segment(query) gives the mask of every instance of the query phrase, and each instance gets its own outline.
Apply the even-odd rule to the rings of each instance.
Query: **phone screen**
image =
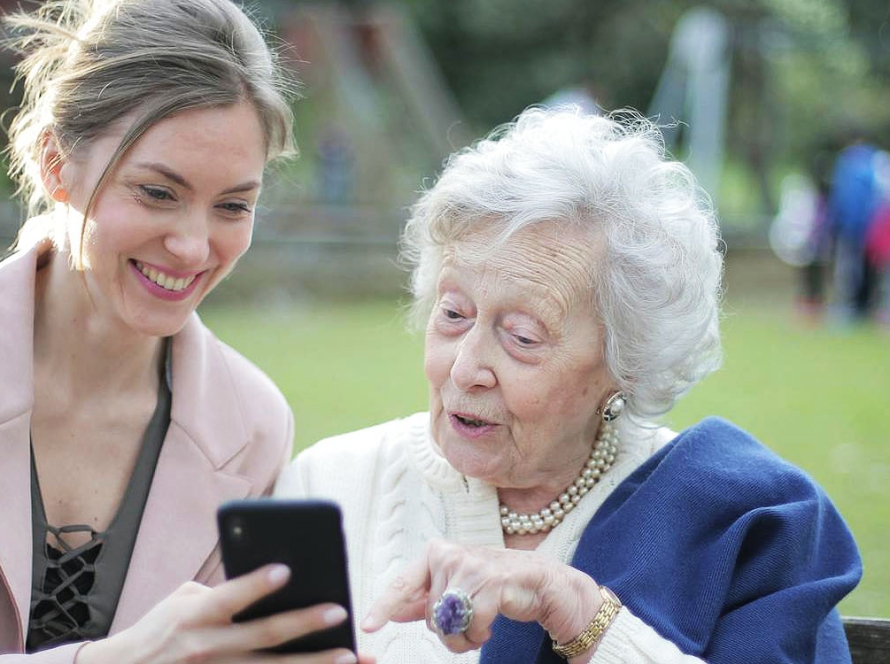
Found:
[[[317,500],[285,500],[261,498],[226,502],[217,511],[223,564],[227,579],[242,575],[270,563],[285,563],[291,570],[291,576],[284,587],[257,602],[235,616],[235,621],[244,621],[292,609],[330,602],[343,606],[349,614],[348,620],[337,626],[296,639],[271,649],[275,652],[307,653],[336,648],[346,648],[355,651],[355,643],[341,512],[336,503]]]

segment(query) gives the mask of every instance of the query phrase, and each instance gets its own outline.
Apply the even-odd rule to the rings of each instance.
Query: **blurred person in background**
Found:
[[[292,452],[293,416],[281,393],[259,369],[215,338],[194,313],[199,303],[231,270],[249,245],[266,162],[294,151],[288,89],[258,28],[229,0],[68,0],[43,4],[33,13],[6,17],[18,36],[25,99],[11,127],[11,171],[33,215],[22,227],[13,253],[0,264],[0,391],[0,578],[0,662],[106,663],[211,661],[266,662],[271,657],[254,652],[347,618],[344,608],[327,605],[233,626],[233,614],[286,583],[288,569],[276,565],[224,583],[216,529],[216,506],[224,500],[266,494]],[[353,653],[332,652],[323,655],[275,659],[284,662],[356,662]]]
[[[887,155],[865,140],[860,132],[856,132],[837,156],[832,174],[829,210],[833,241],[834,272],[833,281],[833,319],[841,324],[863,321],[870,316],[873,304],[875,273],[866,252],[866,239],[881,200],[882,174],[887,167]]]
[[[709,418],[677,434],[658,423],[681,396],[721,364],[719,329],[722,262],[715,213],[686,166],[666,158],[659,129],[637,115],[603,117],[574,110],[529,109],[490,137],[450,157],[439,179],[416,203],[402,237],[418,316],[426,328],[424,369],[430,385],[429,411],[328,439],[300,453],[277,482],[276,496],[332,498],[343,507],[355,611],[365,615],[358,646],[386,663],[595,663],[843,663],[851,660],[836,604],[858,584],[861,562],[852,535],[824,492],[811,478],[724,419]]]
[[[890,330],[890,188],[884,194],[871,223],[866,238],[866,252],[869,260],[877,276],[876,293],[875,322],[885,329]]]
[[[827,153],[820,152],[813,161],[809,173],[791,173],[782,180],[779,209],[769,228],[769,240],[771,248],[780,259],[798,270],[798,290],[796,298],[796,309],[799,316],[810,324],[821,320],[826,301],[826,276],[830,263],[832,247],[829,208],[829,197],[831,185],[830,159]]]

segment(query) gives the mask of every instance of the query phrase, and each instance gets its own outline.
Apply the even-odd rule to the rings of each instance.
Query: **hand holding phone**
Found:
[[[338,648],[356,651],[341,512],[334,502],[314,500],[283,500],[262,498],[226,502],[218,510],[218,523],[224,569],[228,578],[239,576],[270,563],[283,563],[291,569],[291,575],[285,586],[260,600],[235,616],[235,621],[245,621],[293,609],[333,602],[345,608],[349,616],[344,623],[288,642],[271,650],[275,652],[306,653]]]

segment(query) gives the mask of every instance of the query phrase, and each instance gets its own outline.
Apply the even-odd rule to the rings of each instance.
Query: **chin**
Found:
[[[121,304],[121,316],[125,325],[138,334],[154,337],[167,337],[175,335],[183,329],[203,298],[203,293],[194,293],[192,297],[177,303],[165,302],[133,300]]]
[[[486,454],[465,441],[452,442],[440,446],[442,454],[451,466],[464,475],[497,486],[498,478],[501,474],[497,472],[497,460],[491,456]]]
[[[129,321],[128,326],[135,332],[144,336],[162,338],[173,336],[181,331],[186,325],[193,310],[189,310],[187,314],[183,316],[157,318],[150,320],[143,320]]]

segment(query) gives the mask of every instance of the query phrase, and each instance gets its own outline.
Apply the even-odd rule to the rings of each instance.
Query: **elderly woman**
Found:
[[[405,230],[404,247],[414,266],[412,284],[418,312],[426,319],[425,369],[430,385],[430,411],[324,441],[301,453],[278,481],[277,495],[332,497],[344,510],[356,611],[365,614],[359,646],[383,662],[598,662],[844,662],[850,660],[835,604],[856,585],[862,569],[850,532],[822,490],[807,476],[725,420],[710,418],[678,434],[656,424],[682,394],[720,365],[719,309],[722,262],[714,213],[686,167],[666,159],[658,129],[632,114],[619,121],[567,111],[530,110],[493,135],[450,159],[436,185],[421,197]]]

